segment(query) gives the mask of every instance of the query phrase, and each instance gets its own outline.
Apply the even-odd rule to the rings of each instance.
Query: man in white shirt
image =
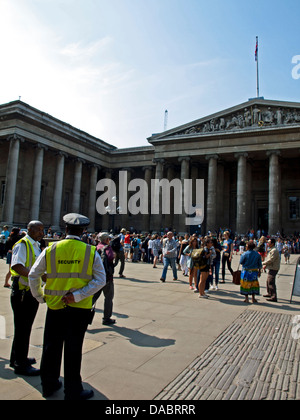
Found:
[[[38,303],[31,294],[28,282],[28,276],[30,269],[34,262],[41,252],[39,245],[39,241],[44,237],[44,227],[42,223],[38,221],[31,221],[28,225],[28,232],[13,248],[11,265],[12,283],[11,304],[14,314],[14,338],[11,353],[10,366],[14,368],[16,374],[28,376],[36,376],[40,374],[39,370],[31,366],[36,363],[35,359],[28,358],[29,344],[32,326],[38,309]]]
[[[64,349],[64,388],[66,400],[84,400],[92,398],[94,394],[92,390],[84,390],[80,375],[83,343],[88,324],[91,323],[92,307],[92,297],[106,285],[106,275],[100,255],[96,252],[96,248],[84,243],[80,239],[84,228],[88,226],[90,221],[87,217],[77,214],[70,214],[63,217],[66,224],[66,239],[53,244],[42,252],[29,273],[29,283],[33,295],[41,304],[46,301],[48,308],[45,326],[43,351],[41,365],[41,377],[44,398],[50,397],[63,385],[59,380],[63,347]],[[47,270],[45,290],[42,290],[41,277]]]

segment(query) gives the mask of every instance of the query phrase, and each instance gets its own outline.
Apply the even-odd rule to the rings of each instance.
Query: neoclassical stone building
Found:
[[[62,231],[62,216],[68,212],[78,212],[88,215],[91,220],[91,232],[120,227],[133,228],[140,231],[155,231],[169,226],[180,232],[191,230],[185,225],[186,213],[174,214],[172,205],[170,214],[151,214],[151,205],[148,213],[134,215],[127,212],[99,214],[96,208],[97,200],[103,192],[97,190],[97,183],[103,179],[113,179],[118,187],[120,171],[126,171],[129,190],[131,180],[144,179],[149,187],[147,200],[151,200],[151,179],[176,179],[203,179],[205,187],[202,232],[228,226],[240,235],[252,228],[261,228],[273,235],[277,232],[292,233],[300,231],[300,103],[254,99],[245,103],[162,133],[153,135],[148,140],[150,146],[125,149],[119,149],[71,126],[20,101],[16,101],[0,106],[0,181],[1,189],[0,204],[1,224],[26,226],[29,220],[41,219],[47,227],[52,226],[54,230]],[[135,193],[128,190],[128,198]]]

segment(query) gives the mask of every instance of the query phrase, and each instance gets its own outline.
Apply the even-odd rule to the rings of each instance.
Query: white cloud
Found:
[[[82,41],[76,42],[77,43],[72,43],[64,47],[59,53],[64,56],[72,58],[76,58],[81,60],[95,57],[99,53],[109,47],[113,41],[112,37],[107,36],[99,40],[86,44]]]

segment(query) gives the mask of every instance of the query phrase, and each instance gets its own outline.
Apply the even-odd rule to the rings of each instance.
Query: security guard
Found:
[[[14,315],[14,338],[12,346],[10,361],[10,366],[14,368],[16,374],[28,376],[38,376],[41,372],[31,366],[36,363],[36,359],[28,358],[29,344],[32,326],[38,309],[38,304],[31,294],[28,282],[28,276],[30,269],[41,252],[39,244],[44,235],[44,227],[41,221],[32,221],[27,225],[28,233],[15,244],[12,251],[11,273],[12,277],[12,283],[11,304]]]
[[[59,380],[63,345],[64,347],[64,384],[66,400],[85,400],[93,397],[93,391],[83,390],[80,373],[82,354],[82,347],[85,333],[90,320],[93,295],[104,287],[106,283],[105,272],[102,261],[94,246],[88,245],[80,240],[84,228],[88,226],[90,222],[87,217],[77,214],[68,214],[63,219],[66,224],[66,239],[51,245],[43,251],[29,273],[29,283],[33,296],[41,303],[47,302],[48,308],[45,326],[43,351],[41,365],[41,374],[43,393],[44,398],[49,397],[63,385]],[[44,290],[42,288],[40,276],[47,271],[47,278]]]

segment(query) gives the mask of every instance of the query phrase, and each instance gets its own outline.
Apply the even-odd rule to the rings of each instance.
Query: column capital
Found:
[[[73,159],[75,163],[80,163],[84,164],[87,162],[83,159],[78,157],[79,158],[76,157]]]
[[[25,141],[24,137],[21,136],[17,134],[13,134],[7,137],[7,141],[11,142],[12,141],[20,141],[22,143],[26,142]]]
[[[38,144],[34,144],[33,147],[35,149],[39,149],[39,150],[43,149],[45,151],[49,150],[48,149],[48,147],[47,146],[40,143],[36,143]]]
[[[150,170],[152,171],[154,168],[154,166],[149,166],[151,165],[142,167],[142,169],[143,171]]]
[[[239,153],[235,153],[234,156],[236,158],[245,157],[243,158],[248,158],[249,156],[249,154],[245,152],[237,152]]]
[[[165,159],[162,159],[154,158],[153,161],[154,164],[160,164],[158,163],[163,164],[165,163]]]
[[[100,170],[102,169],[101,165],[99,165],[95,163],[88,163],[88,167],[92,169],[92,168],[96,168],[96,169]]]
[[[217,160],[219,159],[219,155],[215,154],[211,154],[213,155],[209,155],[205,156],[205,159],[208,160],[214,159]]]
[[[278,150],[270,150],[272,151],[267,151],[266,153],[268,157],[272,156],[273,155],[280,156],[281,154],[282,153]]]
[[[178,162],[181,163],[184,161],[190,162],[191,160],[191,158],[186,156],[184,157],[180,157],[178,158]]]
[[[55,156],[64,157],[64,158],[68,158],[68,154],[64,152],[60,151],[57,151],[55,154]]]

